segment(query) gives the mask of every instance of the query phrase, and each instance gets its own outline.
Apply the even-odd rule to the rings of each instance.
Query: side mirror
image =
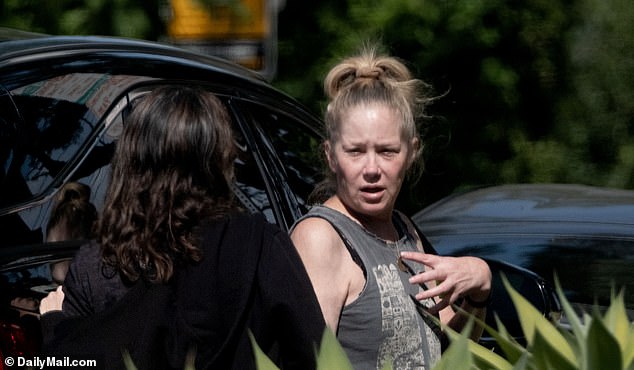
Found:
[[[558,320],[561,314],[562,308],[554,289],[550,283],[531,271],[505,262],[485,258],[492,272],[492,290],[491,301],[488,307],[485,322],[490,326],[497,329],[495,314],[504,325],[508,332],[512,336],[520,343],[526,343],[517,313],[511,299],[502,282],[501,276],[504,275],[510,283],[512,287],[516,290],[547,318],[554,321]],[[479,343],[488,348],[494,348],[496,343],[494,338],[485,331]]]

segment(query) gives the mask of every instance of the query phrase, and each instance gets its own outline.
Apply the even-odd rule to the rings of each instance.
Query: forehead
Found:
[[[341,135],[352,136],[363,135],[361,136],[371,135],[386,136],[401,135],[403,126],[401,118],[397,110],[391,108],[384,104],[362,104],[351,107],[346,113],[342,115],[338,130]]]

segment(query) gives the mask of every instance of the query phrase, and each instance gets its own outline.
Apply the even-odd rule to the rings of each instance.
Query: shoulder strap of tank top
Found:
[[[394,211],[399,216],[395,218],[398,218],[399,222],[403,223],[408,230],[413,230],[420,239],[423,247],[423,251],[426,253],[437,255],[437,252],[429,240],[425,236],[415,223],[408,217],[400,211]]]
[[[317,217],[323,219],[328,222],[339,235],[355,263],[362,269],[364,276],[368,277],[366,270],[361,258],[358,253],[350,242],[351,238],[348,234],[345,227],[341,227],[341,225],[349,224],[352,227],[359,227],[356,223],[343,214],[331,208],[319,205],[312,207],[310,211],[297,221],[312,217]]]

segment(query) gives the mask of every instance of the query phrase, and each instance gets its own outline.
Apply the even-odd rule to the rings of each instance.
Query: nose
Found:
[[[381,175],[381,171],[379,166],[374,155],[368,155],[368,159],[364,167],[363,172],[364,179],[369,182],[377,182]]]

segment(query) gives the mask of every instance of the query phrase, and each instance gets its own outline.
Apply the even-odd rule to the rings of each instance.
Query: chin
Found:
[[[362,205],[361,209],[359,211],[363,214],[367,216],[374,217],[391,217],[392,209],[384,203],[370,204],[366,204],[368,203]]]

